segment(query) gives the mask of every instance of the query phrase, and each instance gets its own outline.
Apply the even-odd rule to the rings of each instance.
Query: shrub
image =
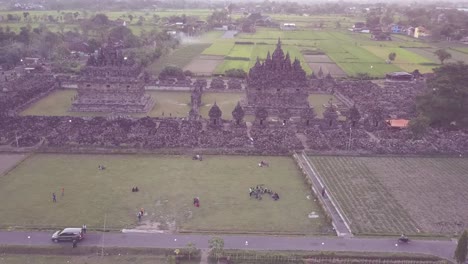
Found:
[[[247,73],[242,69],[230,69],[225,71],[225,76],[235,78],[241,78],[243,79],[247,77]]]

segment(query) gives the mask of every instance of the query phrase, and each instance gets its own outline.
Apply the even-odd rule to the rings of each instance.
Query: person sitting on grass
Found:
[[[276,192],[272,195],[272,197],[275,201],[279,200],[280,197],[279,196]]]

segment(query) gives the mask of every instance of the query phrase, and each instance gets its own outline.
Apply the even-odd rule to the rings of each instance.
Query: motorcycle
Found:
[[[410,241],[408,237],[401,237],[398,239],[398,243],[409,243]]]

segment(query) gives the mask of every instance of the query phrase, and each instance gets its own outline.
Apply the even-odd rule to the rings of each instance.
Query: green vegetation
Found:
[[[208,48],[204,50],[202,54],[207,55],[219,55],[224,56],[228,54],[232,49],[234,47],[234,43],[232,42],[216,42],[213,44]]]
[[[270,163],[270,168],[260,169],[257,164],[260,157],[224,156],[205,156],[204,162],[193,162],[190,156],[97,155],[59,155],[37,154],[24,161],[12,171],[0,178],[0,199],[7,199],[11,202],[0,204],[0,222],[4,228],[16,226],[57,228],[65,226],[79,226],[86,222],[89,229],[102,228],[105,220],[108,229],[118,229],[138,226],[136,212],[143,207],[146,213],[141,224],[163,229],[220,231],[221,232],[258,232],[316,234],[330,231],[319,206],[306,198],[310,191],[292,159],[288,157],[261,157]],[[248,196],[249,187],[263,184],[280,194],[281,200],[274,201],[266,195],[261,202]],[[316,211],[321,216],[317,219],[310,219],[306,216],[312,211]],[[200,197],[200,208],[193,207],[192,202],[194,197]],[[139,186],[139,193],[130,193],[133,186]],[[52,203],[52,191],[57,194],[57,203]],[[98,170],[99,163],[106,166],[106,170]],[[61,196],[61,187],[65,188],[65,196]]]
[[[222,119],[232,120],[232,112],[237,104],[240,100],[243,94],[239,93],[220,93],[204,92],[202,99],[202,105],[200,108],[200,114],[205,118],[209,118],[208,113],[215,101],[220,108],[222,112]]]
[[[457,244],[457,247],[455,251],[454,256],[458,264],[459,263],[465,263],[466,259],[467,259],[468,249],[468,231],[466,230],[465,230],[460,237]]]
[[[368,157],[328,157],[312,156],[310,159],[315,169],[322,178],[328,192],[336,202],[350,224],[353,233],[360,234],[391,234],[395,235],[403,233],[412,235],[443,234],[451,235],[461,227],[452,226],[449,230],[441,229],[438,223],[445,221],[453,221],[453,216],[461,213],[459,207],[464,204],[462,194],[466,185],[466,174],[468,170],[468,159],[450,158]],[[432,191],[441,186],[440,181],[444,182],[444,187],[451,192],[436,192]],[[465,219],[467,215],[465,211],[459,218]],[[427,219],[437,219],[437,221],[427,221]],[[432,210],[435,206],[439,210]]]
[[[435,70],[436,76],[428,81],[427,89],[424,94],[419,97],[417,101],[417,107],[421,115],[427,117],[431,124],[448,127],[453,125],[463,127],[468,127],[468,119],[466,115],[468,111],[468,102],[467,98],[468,92],[468,86],[465,85],[468,81],[468,65],[461,63],[448,63],[450,64],[443,65]]]
[[[95,255],[74,256],[52,255],[35,255],[30,254],[18,255],[14,255],[2,255],[0,258],[0,263],[17,264],[33,263],[36,264],[61,264],[65,263],[76,264],[126,264],[130,263],[149,264],[167,264],[166,257],[162,256],[134,255],[108,256],[103,257]]]
[[[160,58],[153,63],[148,67],[149,72],[156,75],[160,73],[164,67],[168,65],[172,65],[177,66],[181,68],[189,63],[204,50],[210,45],[208,44],[192,44],[188,45],[184,45],[167,55]]]

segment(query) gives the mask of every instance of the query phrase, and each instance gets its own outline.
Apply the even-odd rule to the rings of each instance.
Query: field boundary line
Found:
[[[35,154],[33,153],[25,153],[23,158],[17,162],[13,165],[7,168],[2,172],[0,173],[0,177],[2,177],[6,175],[11,172],[11,171],[15,169],[27,159]],[[4,154],[8,154],[9,153],[4,153],[0,152],[0,153]],[[23,153],[21,153],[17,155],[21,155]],[[18,153],[13,153],[16,154]]]
[[[339,207],[330,194],[332,194],[328,188],[327,189],[327,194],[328,200],[338,215],[347,230],[348,234],[352,235],[352,232],[349,223],[350,222],[341,207]],[[318,174],[316,169],[315,167],[310,161],[306,155],[304,151],[302,151],[300,155],[301,155],[306,165],[309,169],[312,172],[313,176],[319,184],[322,189],[325,187],[323,180],[319,174]],[[321,196],[319,192],[317,196],[321,198]],[[325,200],[323,204],[327,204]],[[346,232],[341,235],[346,235]],[[331,211],[330,208],[329,211]]]

